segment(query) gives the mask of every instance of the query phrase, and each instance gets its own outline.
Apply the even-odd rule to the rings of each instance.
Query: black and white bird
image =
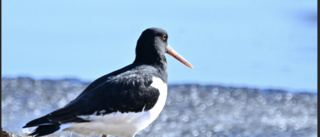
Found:
[[[192,69],[194,67],[170,47],[167,42],[168,38],[167,32],[160,28],[149,28],[142,32],[137,42],[136,51],[136,57],[133,63],[120,69],[105,75],[92,82],[80,95],[64,107],[27,123],[23,128],[38,126],[30,135],[35,136],[42,136],[50,134],[61,129],[64,131],[71,131],[79,135],[89,136],[92,135],[112,135],[124,137],[134,137],[140,131],[145,128],[157,118],[162,110],[165,104],[167,96],[167,63],[165,53],[168,53]]]

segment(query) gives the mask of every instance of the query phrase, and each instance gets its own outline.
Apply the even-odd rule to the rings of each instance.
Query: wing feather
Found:
[[[89,121],[78,116],[97,114],[95,115],[103,115],[115,112],[127,113],[128,112],[135,112],[146,111],[150,109],[155,105],[158,98],[160,94],[158,89],[151,87],[152,79],[152,75],[139,75],[130,73],[132,74],[123,75],[116,77],[101,84],[94,88],[94,90],[89,90],[84,94],[79,95],[78,97],[63,108],[57,110],[47,115],[29,122],[25,127],[29,127],[43,125],[57,124],[61,124],[71,122],[87,122]]]

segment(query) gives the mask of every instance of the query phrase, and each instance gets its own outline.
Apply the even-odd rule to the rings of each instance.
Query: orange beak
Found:
[[[169,54],[184,64],[189,67],[193,69],[193,66],[185,59],[175,51],[168,45],[166,49],[167,53]]]

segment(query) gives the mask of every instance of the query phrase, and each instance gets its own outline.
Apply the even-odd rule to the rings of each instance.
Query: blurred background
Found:
[[[189,136],[210,137],[230,136],[289,137],[317,137],[317,0],[271,0],[265,1],[245,0],[239,1],[235,0],[221,1],[204,0],[196,1],[171,1],[167,0],[159,1],[133,1],[97,0],[93,1],[75,0],[64,1],[60,0],[48,1],[39,0],[19,1],[2,0],[2,48],[1,52],[2,92],[2,129],[17,136],[24,136],[33,129],[21,129],[26,122],[62,107],[73,99],[91,82],[97,78],[131,63],[135,57],[135,48],[137,40],[142,32],[149,27],[159,27],[165,29],[169,35],[169,44],[193,65],[195,69],[190,69],[168,55],[169,93],[165,108],[157,120],[136,136],[171,137]],[[50,136],[77,136],[69,132],[59,132]]]
[[[60,78],[71,77],[91,81],[105,74],[129,64],[134,60],[136,42],[142,31],[150,27],[159,27],[165,29],[169,34],[169,44],[193,65],[195,69],[189,69],[168,55],[169,83],[183,83],[220,84],[236,86],[245,86],[263,88],[279,88],[294,91],[305,90],[317,92],[317,0],[277,0],[259,1],[249,0],[239,1],[235,0],[221,1],[203,0],[195,2],[190,0],[184,1],[110,1],[99,0],[91,1],[76,0],[64,1],[60,0],[50,1],[33,0],[27,1],[18,1],[2,0],[2,77],[30,76],[34,78]]]

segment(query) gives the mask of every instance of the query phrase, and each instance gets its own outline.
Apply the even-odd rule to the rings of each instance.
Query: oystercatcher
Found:
[[[140,131],[145,128],[155,120],[162,110],[165,104],[167,95],[167,63],[165,53],[170,54],[188,67],[193,68],[193,66],[170,47],[167,42],[168,38],[167,32],[160,28],[149,28],[142,32],[137,42],[136,51],[136,57],[133,63],[120,69],[105,75],[92,82],[79,96],[64,107],[37,119],[29,122],[22,128],[38,126],[30,135],[38,136],[42,136],[50,134],[61,129],[64,131],[71,131],[79,135],[113,135],[125,137],[134,137]]]

